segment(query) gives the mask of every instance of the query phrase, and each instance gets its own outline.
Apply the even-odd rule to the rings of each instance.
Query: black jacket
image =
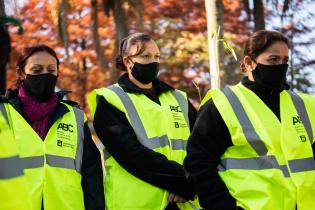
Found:
[[[122,167],[134,176],[151,184],[181,196],[187,199],[191,199],[195,194],[194,190],[185,177],[185,172],[183,166],[174,161],[169,160],[163,155],[147,148],[138,141],[136,135],[125,114],[108,102],[104,97],[100,97],[96,109],[94,117],[94,128],[99,138],[109,152]],[[141,89],[132,83],[128,77],[128,73],[120,77],[118,83],[125,92],[144,94],[153,101],[159,105],[159,96],[163,93],[172,90],[174,89],[165,83],[158,80],[153,81],[153,89],[147,90]],[[196,117],[196,111],[193,106],[189,102],[189,118],[190,126],[193,127]]]
[[[227,127],[215,105],[212,99],[211,99],[203,105],[199,111],[197,120],[195,126],[188,142],[187,152],[187,156],[184,162],[185,169],[189,172],[189,181],[194,185],[200,200],[201,205],[207,210],[236,210],[236,200],[230,195],[226,186],[219,176],[218,174],[217,167],[220,162],[220,158],[229,146],[232,146],[232,142],[230,134]],[[280,121],[280,94],[281,90],[277,90],[249,81],[246,76],[242,81],[243,85],[253,91],[273,112],[278,118]],[[313,143],[313,153],[315,150],[315,146]],[[290,87],[286,86],[286,90]]]
[[[90,131],[87,123],[85,123],[84,128],[84,143],[83,148],[82,171],[82,178],[81,185],[83,190],[84,198],[85,210],[105,210],[105,204],[103,184],[102,164],[101,161],[100,154],[93,140],[92,140]],[[52,116],[49,121],[49,128],[61,117],[66,113],[70,111],[65,105],[60,102],[64,102],[72,106],[77,106],[76,102],[62,100],[63,96],[68,93],[66,91],[61,91],[57,93],[59,102],[57,105]],[[24,115],[21,110],[17,92],[17,90],[8,90],[4,99],[8,102],[24,117]]]

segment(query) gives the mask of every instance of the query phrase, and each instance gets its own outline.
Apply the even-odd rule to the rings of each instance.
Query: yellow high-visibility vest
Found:
[[[89,94],[88,99],[89,107],[93,117],[95,113],[96,108],[99,98],[103,97],[110,103],[121,111],[125,113],[128,120],[133,128],[140,143],[146,147],[156,152],[163,154],[169,159],[182,164],[186,154],[186,147],[188,138],[190,134],[188,115],[188,103],[186,94],[178,90],[164,92],[159,96],[160,106],[143,94],[126,93],[118,84],[106,88],[96,89]],[[159,188],[139,179],[128,172],[116,162],[116,160],[107,152],[105,163],[106,171],[105,188],[106,206],[107,210],[161,210],[165,208],[169,194],[166,190]],[[188,203],[178,204],[180,209],[197,209],[198,201]]]
[[[17,146],[14,140],[14,137],[9,127],[7,114],[5,110],[5,105],[2,103],[0,103],[0,210],[32,210],[31,206],[29,194],[27,187],[26,179],[23,173],[23,170]]]
[[[312,148],[314,142],[315,120],[315,98],[304,94],[297,94],[291,91],[284,90],[280,94],[280,103],[281,123],[277,117],[263,102],[256,94],[244,86],[240,84],[235,86],[225,88],[221,90],[216,89],[209,91],[202,104],[211,98],[227,126],[231,136],[233,145],[227,149],[221,158],[221,164],[218,166],[219,174],[229,190],[230,194],[237,200],[237,205],[245,209],[256,210],[295,210],[296,208],[300,210],[313,210],[315,207],[315,163]]]
[[[10,119],[13,129],[15,138],[19,148],[23,166],[31,196],[31,200],[34,210],[40,210],[43,202],[44,210],[84,210],[84,204],[83,193],[81,185],[81,171],[83,151],[84,129],[85,116],[83,111],[63,103],[67,108],[68,112],[54,122],[50,128],[44,142],[22,116],[11,106],[6,110],[10,113]]]

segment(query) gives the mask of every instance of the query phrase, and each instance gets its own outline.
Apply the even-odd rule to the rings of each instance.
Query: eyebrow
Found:
[[[277,54],[276,56],[276,54],[273,54],[268,56],[269,57],[281,57],[281,56]],[[289,56],[285,56],[285,58],[289,58]]]
[[[139,55],[143,55],[148,54],[151,55],[160,55],[160,53],[153,54],[153,53],[148,52],[145,51]]]
[[[36,66],[42,67],[44,65],[40,64],[33,64],[32,68],[33,67],[37,67]],[[47,66],[56,66],[56,64],[50,64]]]

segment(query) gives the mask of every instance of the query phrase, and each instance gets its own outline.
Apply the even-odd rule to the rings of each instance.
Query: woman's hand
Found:
[[[187,202],[185,199],[180,196],[177,195],[173,193],[170,193],[169,198],[168,196],[168,201],[171,203],[183,203]]]

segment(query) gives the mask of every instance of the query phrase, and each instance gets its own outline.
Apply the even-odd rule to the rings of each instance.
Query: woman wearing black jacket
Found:
[[[23,48],[17,62],[17,66],[19,77],[19,82],[16,89],[7,91],[5,99],[10,105],[7,111],[15,137],[20,153],[29,188],[33,209],[38,210],[42,209],[49,210],[61,209],[74,210],[82,209],[89,210],[104,210],[105,206],[105,202],[103,192],[103,178],[100,154],[93,140],[83,111],[79,109],[75,102],[62,100],[68,91],[61,91],[57,93],[54,92],[59,70],[59,61],[54,50],[47,46],[42,44]],[[71,135],[75,133],[79,135]]]
[[[127,72],[120,77],[117,85],[100,89],[94,91],[89,98],[89,104],[94,120],[94,128],[99,138],[105,146],[108,153],[105,164],[107,168],[106,189],[106,205],[108,210],[133,209],[139,210],[144,209],[179,209],[175,204],[194,198],[194,190],[187,182],[182,164],[184,156],[175,157],[175,152],[171,148],[176,147],[171,138],[173,134],[168,133],[176,132],[177,126],[189,134],[189,127],[192,128],[195,121],[196,111],[186,98],[183,103],[187,106],[187,112],[181,111],[182,107],[169,105],[167,100],[172,100],[176,104],[172,95],[175,92],[183,94],[156,78],[158,72],[159,50],[155,43],[148,35],[137,33],[124,39],[121,43],[117,63],[119,69]],[[157,136],[152,143],[157,144],[161,135],[168,129],[174,129],[166,134],[167,142],[163,141],[163,145],[153,148],[147,143],[149,139],[143,141],[142,134],[151,132]],[[125,190],[115,182],[124,182],[125,189],[132,188],[137,182],[137,188],[130,190]],[[147,194],[142,195],[141,202],[137,193],[148,187]],[[151,123],[151,128],[144,124],[145,129],[139,133],[137,129],[142,126],[141,123]],[[131,117],[136,113],[140,115],[140,121],[135,123]],[[124,107],[121,104],[121,100],[130,100],[130,104]],[[162,198],[156,197],[150,200],[150,196],[154,196],[153,190],[156,196],[170,196]],[[119,170],[118,174],[126,174],[119,177],[114,174],[114,170]],[[117,192],[120,192],[121,204],[117,200]],[[177,151],[183,150],[180,154],[186,154],[185,146]],[[174,121],[169,127],[168,123],[170,118]],[[151,106],[151,111],[141,112],[147,109]],[[131,111],[127,109],[134,106],[135,110]],[[118,98],[118,93],[124,96]],[[188,118],[187,123],[183,117]],[[169,149],[170,153],[164,151]],[[184,134],[175,134],[179,136]]]
[[[292,120],[284,121],[284,117],[289,115],[289,109],[291,102],[285,102],[280,100],[287,92],[289,88],[286,82],[286,77],[289,43],[288,39],[278,32],[270,31],[258,31],[251,36],[246,43],[244,51],[244,57],[241,68],[246,75],[239,85],[223,89],[224,96],[215,97],[217,92],[210,91],[199,111],[195,126],[188,142],[187,155],[184,165],[189,174],[189,181],[194,185],[200,200],[201,205],[207,210],[259,209],[295,209],[299,204],[293,189],[286,191],[291,182],[287,183],[287,177],[296,175],[289,174],[290,162],[283,161],[281,150],[276,149],[282,140],[273,137],[270,133],[264,133],[263,129],[275,133],[280,131],[275,129],[278,122],[292,124]],[[284,153],[286,147],[290,147],[290,141],[306,143],[308,150],[314,149],[308,155],[314,157],[315,145],[308,145],[309,141],[296,140],[292,135],[284,139],[281,145]],[[233,124],[234,113],[228,116],[229,111],[226,107],[233,107],[235,113],[242,111],[244,106],[245,117],[238,119],[240,125]],[[248,93],[243,97],[236,91],[238,100],[227,106],[222,102],[235,94],[235,89]],[[247,118],[252,122],[253,127],[257,130],[248,135],[246,133],[252,126],[242,126]],[[314,142],[312,138],[312,133],[300,130],[302,136],[309,136],[310,142]],[[252,107],[258,105],[264,108],[253,110],[247,107],[247,103]],[[256,149],[257,145],[264,149],[267,144],[267,150],[262,152]],[[272,161],[268,159],[273,152],[277,160]],[[309,169],[315,166],[314,161],[310,161]],[[261,124],[260,120],[265,121],[271,119],[269,123]],[[238,165],[238,160],[243,161],[248,160],[253,162],[244,162]],[[315,207],[305,204],[309,207],[297,209],[311,209]],[[280,109],[280,104],[284,104],[285,110]],[[244,132],[246,137],[242,137],[239,132]],[[253,139],[253,135],[258,133],[258,137]],[[254,156],[247,155],[248,150]],[[307,108],[312,123],[312,116]],[[305,155],[302,148],[300,154]],[[272,136],[269,143],[268,135]],[[236,162],[227,162],[232,159]],[[239,99],[242,103],[236,103]],[[283,133],[289,133],[288,129]],[[289,193],[293,194],[291,199]],[[262,178],[252,178],[257,176]],[[257,180],[266,180],[264,182]]]

